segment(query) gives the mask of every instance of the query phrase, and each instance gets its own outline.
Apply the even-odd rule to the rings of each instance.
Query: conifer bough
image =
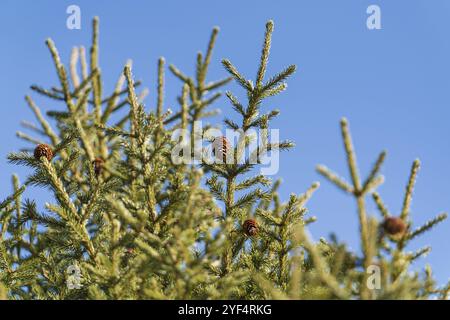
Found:
[[[405,251],[409,242],[448,217],[444,213],[414,229],[410,209],[413,190],[419,167],[418,160],[413,163],[401,212],[394,219],[375,189],[384,181],[380,172],[387,153],[381,152],[366,179],[361,181],[347,119],[340,122],[350,179],[350,183],[323,165],[317,167],[318,172],[356,200],[362,249],[352,252],[333,235],[330,240],[311,241],[305,229],[318,218],[309,215],[306,204],[320,185],[314,182],[302,195],[292,194],[284,203],[278,193],[280,181],[273,182],[263,175],[253,174],[265,152],[293,148],[293,142],[269,143],[267,134],[262,136],[263,145],[257,152],[257,164],[244,158],[251,129],[269,129],[271,121],[281,113],[276,109],[263,114],[261,107],[271,104],[268,98],[287,90],[286,80],[297,70],[293,64],[271,77],[266,76],[274,24],[268,21],[255,79],[249,81],[228,58],[221,61],[230,76],[214,81],[207,80],[209,64],[214,63],[212,54],[219,30],[214,27],[205,53],[197,54],[195,74],[191,77],[170,63],[169,70],[180,82],[179,106],[171,112],[165,104],[165,59],[159,58],[155,102],[148,108],[142,103],[149,90],[139,88],[142,82],[133,78],[131,61],[127,61],[112,93],[105,94],[98,58],[99,20],[94,18],[91,48],[77,47],[73,48],[68,67],[64,64],[52,40],[46,41],[55,65],[58,84],[48,89],[33,84],[32,90],[60,105],[56,111],[47,111],[45,115],[29,95],[25,101],[36,117],[37,125],[24,122],[38,137],[18,132],[19,137],[32,144],[32,148],[9,154],[10,163],[30,167],[29,175],[21,186],[17,176],[13,175],[13,193],[0,203],[0,298],[13,299],[406,299],[447,298],[450,285],[436,286],[429,266],[424,273],[410,272],[414,261],[429,252],[429,246],[414,252]],[[216,156],[232,155],[235,161],[200,165],[174,164],[171,158],[173,132],[179,128],[189,130],[191,139],[196,138],[195,122],[216,113],[210,108],[222,94],[219,90],[233,80],[246,92],[246,101],[240,101],[235,93],[227,90],[226,97],[239,120],[223,119],[226,126],[240,133],[238,145],[233,146],[222,137],[215,142]],[[53,199],[48,203],[23,197],[29,185],[49,189]],[[373,289],[367,271],[370,266],[380,267],[381,287]],[[366,203],[370,194],[381,213],[380,219],[368,215]],[[403,234],[398,239],[379,232],[382,227],[390,234]]]

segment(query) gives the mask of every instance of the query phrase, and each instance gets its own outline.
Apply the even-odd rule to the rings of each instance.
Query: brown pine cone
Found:
[[[214,155],[216,158],[222,160],[225,164],[226,162],[226,158],[228,150],[231,148],[230,144],[226,138],[227,137],[221,136],[215,138],[212,145],[212,151]]]
[[[402,237],[405,234],[407,227],[405,223],[401,218],[397,217],[388,217],[383,221],[382,225],[384,232],[389,235],[398,238]]]
[[[99,158],[95,158],[92,162],[94,168],[94,172],[97,177],[100,175],[103,169],[104,164],[104,160],[102,158],[98,157]]]
[[[256,220],[252,219],[247,219],[243,224],[243,229],[246,235],[249,236],[253,236],[257,235],[259,230]]]
[[[53,152],[51,148],[46,144],[40,144],[38,145],[37,145],[34,151],[34,156],[36,160],[40,160],[42,158],[40,157],[44,157],[49,161],[51,161],[53,157]]]

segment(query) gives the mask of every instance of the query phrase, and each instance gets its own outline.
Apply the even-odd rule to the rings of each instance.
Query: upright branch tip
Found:
[[[421,160],[417,159],[413,162],[411,169],[410,175],[407,186],[406,185],[406,190],[401,213],[401,218],[406,221],[409,214],[412,199],[412,195],[417,176],[417,174],[420,168],[420,161]]]
[[[271,38],[273,30],[273,22],[274,21],[270,20],[266,23],[266,30],[260,61],[260,65],[258,69],[256,83],[256,87],[261,87],[266,71],[268,60],[271,44]]]

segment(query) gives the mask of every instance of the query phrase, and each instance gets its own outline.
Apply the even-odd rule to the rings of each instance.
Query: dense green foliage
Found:
[[[444,213],[416,230],[409,215],[411,198],[419,164],[415,160],[407,185],[403,208],[398,217],[392,218],[375,189],[384,181],[379,171],[387,153],[382,152],[365,181],[360,179],[347,120],[342,119],[341,126],[351,179],[350,184],[323,166],[318,166],[318,171],[355,199],[357,204],[361,238],[361,252],[351,252],[335,238],[312,243],[304,228],[317,219],[307,213],[306,203],[320,185],[315,183],[301,195],[293,195],[283,204],[277,192],[280,183],[255,172],[264,153],[294,147],[290,141],[269,143],[270,120],[279,115],[278,109],[262,114],[260,109],[266,98],[282,93],[287,87],[285,82],[296,69],[294,65],[267,79],[266,72],[273,28],[271,20],[267,23],[263,46],[255,81],[247,80],[228,59],[221,62],[231,77],[212,82],[206,80],[218,29],[213,30],[205,55],[198,53],[195,76],[189,77],[172,65],[168,68],[181,82],[178,111],[166,110],[164,101],[165,61],[161,58],[158,63],[157,99],[155,108],[145,108],[142,102],[147,91],[137,92],[141,83],[133,80],[131,62],[127,63],[112,94],[104,96],[98,58],[98,19],[94,19],[92,45],[87,60],[84,47],[74,48],[68,68],[64,67],[53,41],[46,42],[55,63],[59,84],[51,89],[32,86],[32,90],[65,106],[64,111],[48,111],[45,118],[30,96],[26,99],[39,124],[24,123],[38,138],[19,132],[20,137],[33,144],[32,149],[9,154],[9,162],[31,168],[23,185],[13,176],[14,193],[0,203],[0,297],[14,299],[269,299],[398,299],[447,298],[450,287],[437,288],[428,267],[423,274],[409,271],[411,262],[428,252],[429,247],[413,253],[405,250],[407,243],[446,218]],[[224,119],[224,125],[240,133],[238,142],[227,147],[227,159],[244,159],[230,163],[174,163],[171,155],[177,141],[171,138],[178,128],[187,130],[190,138],[196,139],[195,122],[213,114],[210,108],[221,94],[218,90],[231,81],[237,81],[248,100],[242,103],[231,91],[226,93],[231,106],[241,120],[237,123],[230,119]],[[23,198],[28,185],[48,189],[55,199],[41,210],[42,202]],[[250,132],[254,129],[262,132],[262,147],[258,148],[254,163],[242,151],[251,144]],[[381,219],[367,216],[366,205],[372,196],[381,211]],[[53,157],[41,152],[32,153],[37,144],[48,144]]]

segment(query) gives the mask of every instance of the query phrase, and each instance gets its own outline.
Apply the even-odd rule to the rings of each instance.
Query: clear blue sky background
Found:
[[[315,238],[334,232],[354,249],[359,249],[358,232],[355,205],[350,198],[322,179],[315,171],[315,164],[324,163],[348,178],[338,123],[342,115],[349,118],[362,173],[366,175],[380,150],[388,149],[388,157],[383,172],[387,180],[379,191],[393,213],[400,211],[404,189],[412,161],[419,157],[423,164],[418,181],[411,211],[416,225],[420,225],[436,214],[450,209],[450,125],[450,95],[450,2],[445,0],[425,1],[396,0],[315,1],[172,1],[3,1],[0,5],[0,31],[2,46],[0,53],[0,135],[0,197],[4,199],[10,192],[10,174],[17,171],[24,181],[28,170],[8,165],[5,159],[8,152],[26,145],[14,136],[21,120],[34,120],[22,97],[30,93],[29,86],[36,83],[48,87],[58,84],[52,62],[44,41],[49,36],[53,38],[63,58],[67,63],[72,45],[90,45],[90,18],[100,15],[100,56],[106,92],[110,92],[126,60],[133,58],[136,78],[142,79],[152,93],[146,101],[147,106],[154,106],[155,94],[156,60],[161,55],[187,73],[193,74],[196,51],[205,49],[212,27],[217,25],[221,28],[209,78],[215,80],[226,75],[220,64],[220,59],[227,57],[250,79],[255,76],[266,20],[275,19],[275,30],[268,72],[272,73],[291,63],[298,64],[299,70],[290,81],[287,92],[271,100],[264,108],[277,107],[283,111],[272,127],[280,128],[282,138],[296,140],[296,150],[282,154],[279,176],[283,178],[282,195],[285,200],[291,192],[301,193],[314,181],[319,180],[323,184],[310,203],[310,211],[320,220],[310,229]],[[440,284],[450,278],[450,260],[448,246],[450,241],[449,222],[445,222],[429,234],[415,241],[410,250],[429,244],[434,247],[431,255],[415,264],[417,270],[430,261]],[[382,30],[369,31],[366,27],[366,8],[371,4],[378,4],[382,11]],[[71,4],[80,5],[82,15],[82,30],[66,29],[66,7]],[[167,73],[167,104],[176,107],[174,98],[180,91],[180,81]],[[63,108],[52,101],[35,98],[43,110]],[[48,198],[45,191],[33,189],[28,195],[44,201]],[[222,108],[225,115],[232,112],[226,100],[222,98],[216,106]],[[370,204],[371,213],[379,215]],[[241,90],[235,86],[229,86],[233,90]]]

